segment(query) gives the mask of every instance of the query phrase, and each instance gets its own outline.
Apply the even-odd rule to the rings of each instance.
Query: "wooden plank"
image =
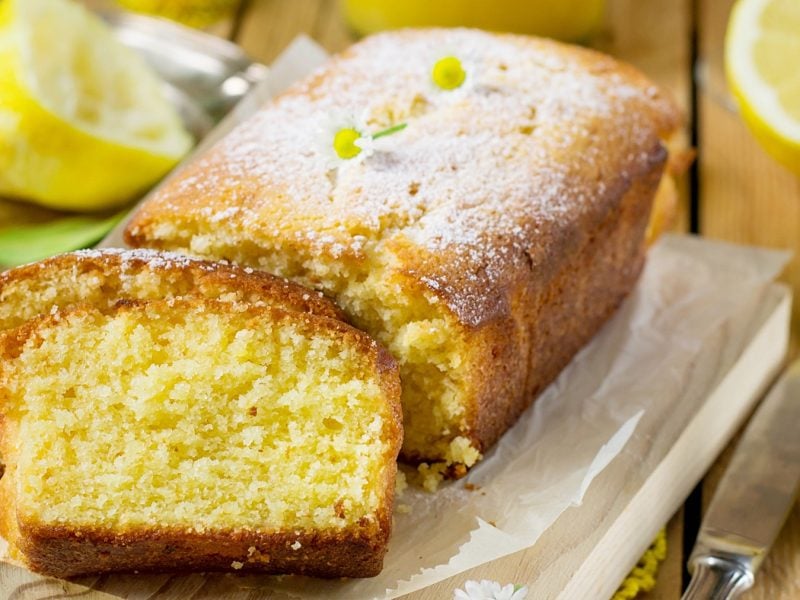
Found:
[[[645,3],[638,0],[609,0],[607,7],[606,25],[602,33],[592,42],[592,46],[632,64],[640,69],[659,85],[670,92],[686,116],[686,125],[679,137],[684,147],[689,147],[692,118],[691,112],[692,66],[691,40],[693,13],[691,0],[651,0]],[[679,182],[680,201],[674,229],[680,231],[689,231],[689,189],[687,177]]]
[[[349,31],[340,16],[336,3],[329,0],[250,0],[243,12],[236,40],[251,57],[269,64],[297,35],[304,34],[310,36],[330,52],[337,52],[349,46],[356,39]]]

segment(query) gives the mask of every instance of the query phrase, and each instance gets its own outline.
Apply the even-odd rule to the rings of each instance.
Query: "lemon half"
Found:
[[[725,43],[725,66],[731,88],[740,106],[743,117],[757,139],[772,156],[796,173],[800,174],[800,2],[796,0],[738,0],[731,13]]]
[[[0,0],[0,195],[28,200],[51,208],[86,211],[109,208],[125,203],[166,174],[191,147],[192,141],[163,92],[157,77],[137,55],[120,44],[101,20],[71,0]]]

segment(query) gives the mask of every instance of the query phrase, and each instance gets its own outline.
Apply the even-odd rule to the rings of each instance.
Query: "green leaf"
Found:
[[[37,261],[58,254],[91,246],[100,240],[126,216],[128,208],[111,216],[101,216],[79,215],[58,218],[44,223],[28,225],[13,226],[0,229],[0,265],[11,267]]]

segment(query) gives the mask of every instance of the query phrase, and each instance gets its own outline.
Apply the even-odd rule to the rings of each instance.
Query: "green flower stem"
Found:
[[[372,138],[375,139],[391,135],[400,131],[401,131],[407,127],[407,123],[403,123],[396,125],[380,131],[371,135]]]

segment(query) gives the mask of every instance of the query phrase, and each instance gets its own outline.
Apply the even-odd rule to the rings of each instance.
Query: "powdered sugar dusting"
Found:
[[[441,30],[392,33],[371,37],[313,75],[239,127],[153,201],[163,218],[194,222],[201,231],[258,242],[268,252],[302,245],[335,258],[358,257],[378,245],[383,249],[392,244],[413,245],[421,257],[420,277],[432,291],[478,286],[483,295],[500,284],[509,265],[536,261],[542,240],[555,237],[554,223],[563,231],[576,227],[587,218],[603,214],[634,177],[650,168],[658,153],[659,137],[676,124],[673,107],[644,78],[607,58],[548,42],[467,30]],[[403,122],[409,125],[402,131],[375,141],[375,153],[362,161],[341,161],[333,171],[319,131],[331,114],[356,114],[375,131]],[[459,56],[468,70],[467,84],[454,91],[438,90],[429,79],[434,62],[446,55]],[[461,293],[459,312],[476,309]]]
[[[137,249],[104,248],[100,249],[89,249],[74,251],[74,255],[80,258],[95,259],[101,259],[105,256],[114,256],[120,259],[124,270],[125,263],[138,262],[143,262],[152,268],[170,268],[194,266],[207,270],[213,270],[216,266],[212,263],[178,253],[161,251],[143,248]],[[219,264],[226,264],[225,260]]]

